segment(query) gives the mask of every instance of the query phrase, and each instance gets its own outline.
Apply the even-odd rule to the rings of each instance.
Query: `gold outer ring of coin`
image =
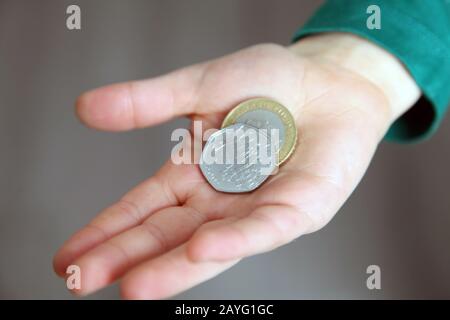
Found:
[[[257,110],[265,110],[270,111],[278,115],[282,121],[285,127],[285,133],[284,142],[278,154],[278,165],[280,165],[290,157],[296,148],[297,138],[297,129],[294,118],[288,109],[281,104],[273,100],[266,98],[254,98],[245,101],[239,104],[229,112],[223,121],[221,128],[224,128],[233,124],[235,124],[240,116],[250,111]]]

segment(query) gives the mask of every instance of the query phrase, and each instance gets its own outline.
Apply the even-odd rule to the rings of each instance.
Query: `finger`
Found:
[[[206,64],[198,64],[169,73],[169,74],[150,79],[127,82],[105,86],[85,93],[79,97],[76,103],[76,111],[81,121],[90,127],[103,130],[120,131],[140,128],[157,124],[178,116],[190,114],[195,111],[197,96],[196,96]]]
[[[194,261],[225,261],[263,252],[273,249],[294,239],[311,230],[312,223],[308,215],[299,211],[294,207],[283,205],[262,206],[247,216],[241,219],[228,221],[227,223],[213,224],[209,227],[206,226],[198,231],[187,244],[187,251],[190,258]]]
[[[124,299],[161,299],[169,297],[179,293],[213,277],[234,265],[238,260],[223,262],[194,262],[188,258],[184,244],[169,252],[152,260],[142,263],[136,267],[125,276],[121,283],[121,294]]]
[[[147,259],[154,257],[179,245],[187,240],[192,234],[207,218],[196,210],[186,207],[170,207],[157,212],[152,215],[140,225],[116,236],[101,244],[74,261],[73,264],[77,265],[81,271],[81,288],[74,293],[81,295],[89,294],[106,286],[118,279],[124,272],[139,263]]]
[[[54,268],[57,274],[63,276],[68,265],[79,256],[89,250],[110,238],[122,232],[140,224],[151,214],[166,207],[178,205],[187,195],[188,191],[196,181],[201,179],[196,171],[186,166],[176,166],[169,161],[155,176],[147,180],[136,187],[129,192],[120,200],[108,208],[104,210],[86,226],[72,236],[58,251],[54,258]],[[176,183],[181,176],[184,182],[183,184]]]

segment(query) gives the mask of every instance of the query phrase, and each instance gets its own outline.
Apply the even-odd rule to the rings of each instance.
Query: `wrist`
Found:
[[[296,54],[316,60],[319,62],[330,63],[336,66],[344,68],[349,71],[362,77],[374,84],[385,96],[388,102],[390,114],[390,121],[391,123],[410,108],[417,101],[420,96],[420,90],[412,77],[400,61],[390,53],[373,43],[360,37],[347,33],[325,33],[305,38],[298,42],[291,45],[289,49]]]

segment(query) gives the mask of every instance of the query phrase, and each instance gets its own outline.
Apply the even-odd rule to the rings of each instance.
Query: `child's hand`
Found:
[[[288,48],[270,44],[258,45],[216,60],[188,67],[157,78],[108,86],[83,94],[77,102],[77,114],[86,125],[102,130],[119,131],[152,126],[182,115],[204,121],[203,128],[219,127],[226,113],[241,101],[254,97],[268,97],[280,102],[289,108],[297,121],[299,140],[295,153],[262,187],[249,194],[228,194],[216,192],[206,181],[196,165],[175,165],[169,160],[156,174],[127,193],[123,198],[103,212],[64,244],[55,257],[54,266],[59,275],[64,275],[66,267],[71,264],[80,265],[82,278],[80,294],[88,294],[105,286],[122,277],[121,290],[124,298],[164,298],[181,292],[222,272],[244,257],[271,250],[300,236],[320,229],[331,219],[348,197],[364,174],[378,143],[393,120],[414,103],[420,93],[402,66],[391,56],[374,45],[350,35],[330,34],[306,39]],[[362,57],[368,54],[368,62]],[[396,90],[404,93],[401,97]]]

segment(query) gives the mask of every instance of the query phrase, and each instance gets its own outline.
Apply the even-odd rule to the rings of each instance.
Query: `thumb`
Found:
[[[76,101],[76,112],[81,121],[88,126],[97,129],[111,131],[122,131],[146,127],[164,122],[178,116],[195,113],[197,93],[206,65],[203,63],[180,69],[159,77],[143,80],[132,81],[105,86],[82,94]]]

